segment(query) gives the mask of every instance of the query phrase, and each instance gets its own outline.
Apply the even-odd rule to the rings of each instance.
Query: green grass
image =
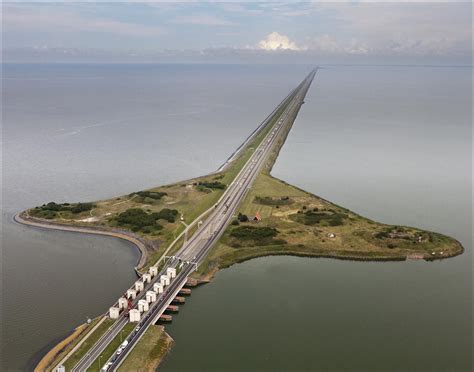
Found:
[[[90,349],[98,340],[110,327],[114,322],[114,321],[110,319],[106,319],[82,344],[74,354],[72,354],[70,358],[68,358],[64,364],[67,370],[71,370],[79,361]]]
[[[94,371],[100,371],[100,370],[117,349],[122,342],[131,332],[137,325],[134,323],[127,323],[119,334],[107,345],[106,349],[102,352],[101,356],[96,359],[87,370],[91,372]]]
[[[171,338],[166,333],[163,326],[151,325],[137,344],[118,369],[120,372],[137,371],[151,371],[156,369],[166,354],[172,342]]]

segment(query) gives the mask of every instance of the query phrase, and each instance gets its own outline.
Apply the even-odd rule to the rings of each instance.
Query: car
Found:
[[[135,330],[137,333],[140,329],[140,325],[138,325],[135,329]]]
[[[123,341],[123,342],[120,347],[122,350],[128,345],[128,340],[127,340]]]
[[[112,364],[113,363],[109,362],[107,363],[102,367],[101,372],[103,372],[107,371]]]
[[[122,353],[122,349],[120,346],[116,353],[117,356],[121,354]]]

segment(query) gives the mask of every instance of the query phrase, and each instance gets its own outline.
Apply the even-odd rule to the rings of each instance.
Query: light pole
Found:
[[[100,372],[101,366],[101,361],[102,355],[100,355],[99,358],[99,372]]]

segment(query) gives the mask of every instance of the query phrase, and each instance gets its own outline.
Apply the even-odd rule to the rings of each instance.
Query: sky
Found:
[[[340,61],[427,61],[472,64],[472,6],[470,2],[302,2],[131,2],[25,2],[3,2],[2,17],[3,57],[5,61],[23,60],[28,61],[54,60],[167,61],[224,61],[231,62],[248,61],[279,62],[298,61],[305,62],[316,59]]]

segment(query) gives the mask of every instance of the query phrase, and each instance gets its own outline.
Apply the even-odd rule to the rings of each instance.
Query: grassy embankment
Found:
[[[137,345],[126,358],[122,365],[118,368],[119,372],[134,371],[155,371],[162,361],[167,353],[171,348],[174,341],[165,331],[163,326],[152,325],[142,337]]]
[[[86,370],[91,372],[95,371],[99,371],[105,365],[107,361],[114,353],[120,345],[123,342],[136,326],[136,323],[127,323],[122,330],[107,346],[98,358],[94,360],[91,366]]]
[[[68,336],[56,345],[43,357],[35,368],[35,371],[52,371],[58,361],[65,357],[82,339],[87,336],[102,318],[98,317],[89,324],[83,324],[79,326]]]
[[[110,319],[106,319],[81,345],[66,361],[64,365],[67,371],[71,370],[75,365],[90,349],[97,341],[110,327],[114,321]],[[69,349],[70,351],[80,340],[80,339]],[[62,358],[58,358],[57,361],[58,361]]]

